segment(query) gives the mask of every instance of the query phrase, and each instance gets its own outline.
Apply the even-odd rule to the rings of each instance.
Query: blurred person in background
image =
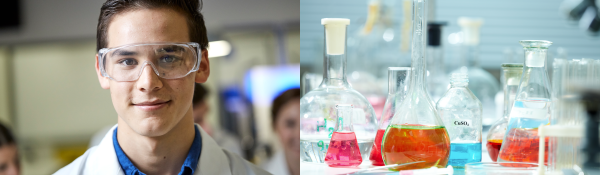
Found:
[[[273,101],[271,113],[273,127],[283,147],[283,152],[280,148],[269,161],[262,166],[266,170],[274,174],[281,175],[300,175],[300,131],[299,127],[300,115],[300,89],[294,88],[295,89],[290,89],[282,93]]]
[[[112,103],[118,116],[118,123],[107,133],[98,146],[88,149],[84,154],[54,174],[123,174],[128,175],[159,174],[178,174],[182,175],[201,174],[255,174],[260,175],[269,173],[255,166],[242,158],[219,147],[213,139],[194,122],[192,103],[195,83],[203,83],[207,81],[210,71],[207,48],[208,42],[203,16],[200,12],[201,2],[194,0],[108,0],[102,5],[97,30],[97,51],[95,68],[101,87],[110,90]]]
[[[20,175],[20,167],[17,147],[15,139],[9,129],[0,122],[0,175]]]
[[[210,107],[206,99],[209,94],[209,90],[200,83],[196,83],[194,91],[193,102],[193,106],[194,122],[200,125],[202,129],[206,132],[215,140],[217,144],[223,148],[240,156],[242,156],[242,151],[240,139],[236,137],[228,132],[219,128],[215,129],[209,123],[206,118],[207,114],[209,111]]]

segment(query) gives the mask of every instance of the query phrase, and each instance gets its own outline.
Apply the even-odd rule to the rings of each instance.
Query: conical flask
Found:
[[[352,105],[346,104],[340,104],[336,106],[337,112],[337,120],[334,131],[324,160],[330,167],[356,167],[362,163],[362,157],[359,148],[354,130],[352,126],[352,121],[353,109]]]
[[[436,167],[441,168],[445,168],[448,162],[450,150],[450,140],[446,130],[431,100],[425,87],[424,77],[425,67],[425,61],[424,56],[425,52],[426,10],[427,5],[426,0],[413,0],[413,21],[412,62],[413,73],[410,82],[409,92],[399,108],[395,109],[395,113],[387,129],[382,142],[382,156],[386,165],[406,163],[420,161],[424,162],[391,168],[389,169],[396,171],[400,170],[417,169]]]
[[[510,112],[510,118],[507,128],[507,132],[503,140],[497,162],[521,162],[538,163],[539,139],[537,133],[539,125],[545,125],[549,123],[550,109],[552,99],[549,79],[545,68],[545,64],[548,48],[553,42],[540,40],[522,40],[520,42],[525,51],[525,63],[522,76],[513,106]],[[545,140],[546,144],[545,162],[547,162],[547,140]]]
[[[498,120],[493,124],[488,132],[487,138],[487,142],[486,146],[490,157],[496,163],[501,146],[503,140],[506,133],[509,120],[510,109],[511,109],[514,102],[523,70],[523,64],[517,63],[507,63],[502,65],[502,79],[504,95],[504,113],[502,118]]]
[[[409,83],[411,71],[412,69],[409,67],[388,67],[388,93],[386,101],[383,110],[382,115],[379,121],[379,128],[377,132],[369,158],[371,161],[372,165],[379,166],[385,165],[382,158],[381,151],[381,145],[384,134],[386,129],[390,123],[390,121],[393,116],[395,112],[396,107],[399,106],[406,96],[408,92]]]
[[[376,117],[372,107],[365,97],[351,87],[346,78],[346,27],[351,21],[347,19],[331,18],[325,18],[321,21],[325,28],[325,38],[324,71],[323,80],[319,86],[305,94],[300,101],[300,148],[301,160],[305,162],[311,162],[324,163],[325,154],[329,146],[329,141],[333,134],[336,118],[336,104],[353,104],[353,125],[362,157],[368,157],[377,129]]]

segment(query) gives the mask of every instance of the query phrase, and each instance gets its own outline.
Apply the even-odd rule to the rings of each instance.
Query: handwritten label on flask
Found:
[[[513,117],[524,118],[543,119],[547,117],[548,116],[548,112],[547,108],[538,109],[534,108],[527,108],[517,107],[513,107],[511,110],[510,115],[511,119]]]

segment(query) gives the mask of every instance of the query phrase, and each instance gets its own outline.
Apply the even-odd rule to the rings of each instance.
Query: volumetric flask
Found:
[[[337,120],[334,132],[333,132],[329,147],[327,151],[326,156],[324,160],[330,167],[356,167],[362,163],[362,157],[358,146],[357,139],[352,126],[352,105],[346,104],[341,104],[336,106],[337,112]]]
[[[466,164],[465,169],[465,174],[468,175],[537,175],[538,165],[533,163],[507,163],[485,162],[476,162],[474,163],[470,163]]]
[[[389,85],[388,89],[389,91],[379,123],[379,128],[377,132],[369,158],[371,161],[372,165],[379,166],[385,165],[382,158],[381,151],[381,145],[384,133],[389,124],[391,119],[395,112],[396,107],[398,107],[405,98],[408,91],[411,69],[410,67],[388,67],[388,85]]]
[[[552,99],[549,79],[545,67],[546,56],[548,48],[552,43],[550,41],[536,40],[523,40],[519,42],[524,46],[525,52],[525,63],[522,76],[514,103],[510,113],[510,117],[506,134],[503,140],[497,162],[525,162],[538,163],[539,143],[538,128],[541,124],[545,125],[549,123],[550,109]],[[545,150],[548,150],[547,145],[548,140],[546,138],[546,146]],[[544,162],[547,162],[547,151],[545,152],[546,158]]]
[[[425,87],[424,76],[425,70],[425,61],[424,57],[425,51],[426,7],[426,0],[413,0],[413,33],[411,62],[413,71],[407,96],[396,111],[387,128],[381,146],[383,159],[386,165],[406,163],[420,161],[424,162],[391,168],[392,171],[429,168],[434,167],[445,168],[447,164],[450,151],[450,141],[446,130]]]
[[[324,71],[323,80],[319,86],[306,93],[301,99],[300,111],[301,115],[300,122],[300,147],[301,160],[305,162],[311,162],[324,163],[325,154],[329,146],[329,142],[332,137],[337,117],[335,108],[337,104],[352,104],[354,109],[352,109],[353,125],[361,153],[364,158],[368,156],[377,130],[376,117],[372,107],[365,97],[351,87],[346,78],[346,26],[351,22],[347,19],[326,18],[321,21],[325,28],[325,46]]]
[[[517,63],[507,63],[502,65],[502,80],[504,93],[504,108],[503,117],[497,121],[493,124],[488,132],[487,139],[487,144],[486,144],[489,155],[492,160],[496,162],[503,140],[507,131],[507,127],[509,120],[509,116],[511,107],[514,102],[523,71],[523,64]]]

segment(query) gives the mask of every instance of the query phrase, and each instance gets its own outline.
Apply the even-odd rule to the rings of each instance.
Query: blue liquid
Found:
[[[451,143],[451,149],[449,161],[448,165],[452,165],[454,169],[455,168],[464,168],[464,167],[466,163],[477,162],[481,162],[482,156],[482,144],[480,143]]]

